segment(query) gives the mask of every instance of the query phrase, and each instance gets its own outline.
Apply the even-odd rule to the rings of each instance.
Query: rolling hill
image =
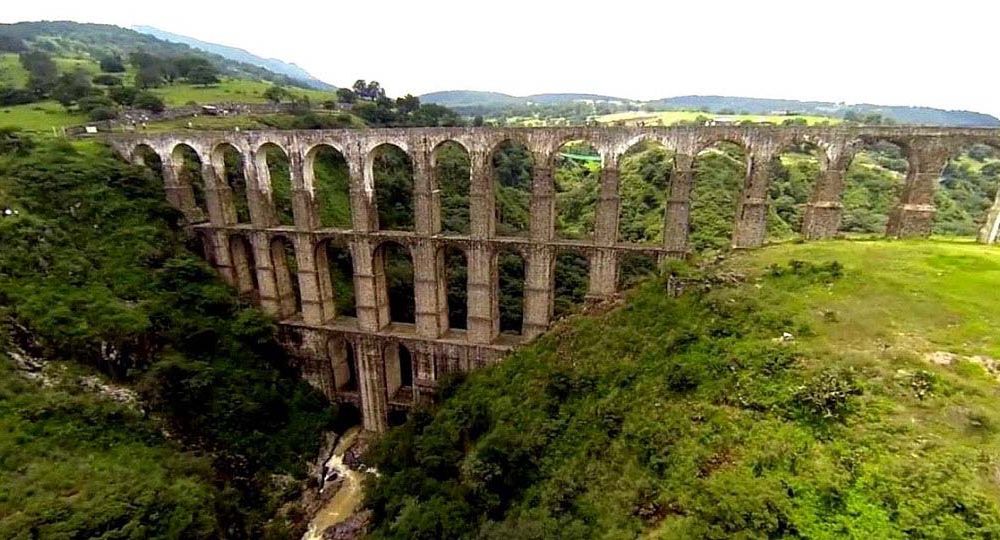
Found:
[[[324,90],[333,90],[337,88],[317,78],[293,63],[288,63],[278,59],[261,57],[243,49],[199,40],[195,38],[173,33],[150,26],[139,25],[132,28],[141,33],[150,35],[165,41],[184,44],[196,49],[221,56],[235,62],[254,65],[305,83],[314,88]]]
[[[849,104],[829,102],[725,96],[705,96],[693,95],[664,98],[645,102],[626,98],[594,94],[576,93],[538,94],[526,96],[513,96],[496,92],[455,90],[429,93],[420,96],[422,101],[447,106],[465,114],[478,114],[489,115],[512,109],[522,112],[538,105],[566,105],[582,101],[624,105],[631,110],[647,109],[664,111],[671,110],[703,111],[713,113],[728,112],[759,115],[780,112],[794,112],[799,114],[840,118],[851,112],[860,116],[878,114],[899,123],[910,124],[976,127],[1000,127],[1000,119],[984,113],[938,109],[929,107],[895,106],[868,104]]]
[[[208,60],[225,75],[236,78],[267,81],[305,88],[316,88],[316,83],[273,71],[266,67],[195,48],[186,44],[167,41],[150,35],[112,25],[81,23],[69,21],[39,21],[8,24],[0,24],[0,41],[9,50],[18,46],[45,51],[56,57],[96,60],[108,55],[118,55],[126,58],[130,53],[140,51],[162,57],[172,58],[184,56],[198,56]]]

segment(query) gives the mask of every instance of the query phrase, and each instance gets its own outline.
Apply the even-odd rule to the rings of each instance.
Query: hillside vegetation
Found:
[[[276,339],[274,322],[240,298],[200,258],[199,249],[178,226],[179,215],[164,203],[162,181],[148,170],[124,164],[96,143],[36,142],[15,133],[0,133],[0,278],[0,376],[0,431],[4,432],[0,464],[0,538],[229,538],[295,537],[296,513],[275,519],[277,508],[295,499],[305,477],[306,463],[317,453],[321,433],[335,427],[337,409],[297,377]],[[54,388],[42,388],[11,373],[7,335],[47,366],[41,373],[70,369]],[[131,408],[92,395],[76,381],[83,376],[133,389],[140,402]]]
[[[444,402],[437,410],[414,413],[406,424],[385,436],[370,456],[382,475],[372,480],[367,496],[376,519],[376,538],[620,538],[641,535],[668,538],[786,537],[987,538],[1000,534],[997,473],[1000,462],[1000,416],[996,413],[1000,313],[992,305],[993,292],[1000,284],[1000,254],[994,249],[962,242],[896,242],[876,241],[782,245],[742,254],[717,266],[695,268],[675,263],[628,295],[625,304],[606,313],[569,319],[498,366],[470,375],[466,383],[443,387]]]

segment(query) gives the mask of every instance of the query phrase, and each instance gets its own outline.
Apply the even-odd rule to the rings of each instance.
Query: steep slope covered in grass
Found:
[[[878,241],[783,245],[743,254],[705,273],[676,265],[630,294],[625,305],[610,312],[567,321],[505,362],[443,389],[446,398],[437,411],[414,414],[409,422],[389,433],[370,455],[382,474],[368,488],[368,503],[375,513],[375,537],[585,538],[650,536],[668,538],[778,537],[967,538],[1000,535],[1000,420],[994,359],[1000,357],[1000,315],[993,300],[1000,281],[1000,251],[968,243]]]
[[[25,349],[54,365],[84,365],[136,391],[148,416],[87,398],[81,388],[71,386],[50,391],[9,381],[0,387],[0,538],[258,538],[293,527],[296,513],[274,520],[277,509],[295,498],[324,431],[333,428],[337,409],[296,376],[276,339],[274,322],[235,294],[187,245],[190,240],[177,226],[178,215],[164,203],[162,181],[147,170],[120,162],[107,149],[92,142],[72,144],[62,141],[34,142],[17,133],[0,132],[0,327],[0,379],[10,378],[2,336],[10,332]],[[172,435],[166,442],[161,427]]]

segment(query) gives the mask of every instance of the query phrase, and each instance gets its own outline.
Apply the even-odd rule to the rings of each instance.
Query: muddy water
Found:
[[[338,490],[315,514],[303,539],[304,540],[321,540],[323,531],[343,521],[353,514],[359,507],[362,501],[362,483],[366,473],[350,469],[344,462],[345,454],[355,441],[360,431],[360,427],[354,427],[347,431],[338,441],[333,453],[325,465],[328,476],[332,470],[343,480]],[[336,486],[324,486],[324,489],[334,489]]]

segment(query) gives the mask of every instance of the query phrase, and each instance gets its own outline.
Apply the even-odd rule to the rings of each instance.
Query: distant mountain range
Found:
[[[421,102],[434,103],[451,108],[462,114],[488,114],[514,108],[526,108],[536,105],[558,105],[581,101],[638,106],[650,106],[658,110],[703,110],[713,113],[727,112],[761,114],[788,112],[831,117],[843,117],[849,110],[861,115],[878,114],[900,123],[909,124],[972,127],[1000,127],[1000,119],[987,114],[968,111],[947,110],[927,107],[893,106],[866,104],[848,104],[828,102],[724,96],[682,96],[643,101],[626,98],[594,94],[576,93],[557,93],[516,96],[495,92],[453,90],[429,93],[420,96]]]
[[[304,83],[310,87],[322,90],[335,90],[336,87],[315,77],[294,63],[288,63],[278,59],[260,57],[243,49],[199,40],[191,37],[173,33],[150,26],[139,25],[132,27],[135,31],[153,36],[164,41],[184,44],[196,49],[221,56],[233,61],[257,66]]]

